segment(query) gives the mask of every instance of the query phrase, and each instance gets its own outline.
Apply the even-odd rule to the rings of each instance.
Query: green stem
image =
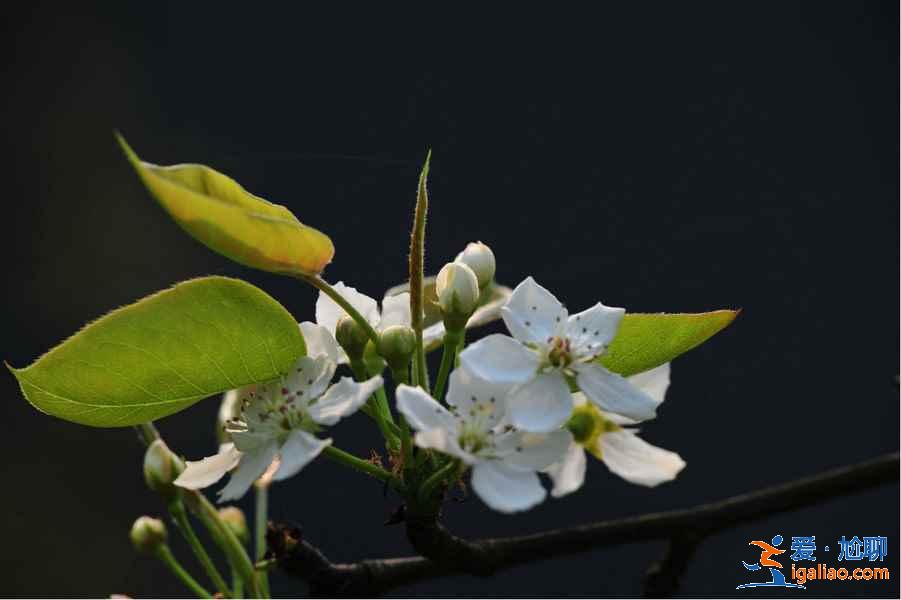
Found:
[[[230,588],[218,570],[201,542],[197,536],[191,524],[184,506],[180,499],[174,499],[168,506],[171,515],[177,527],[185,539],[206,573],[217,590],[227,596]]]
[[[380,467],[368,461],[364,460],[334,446],[328,446],[323,450],[323,455],[332,460],[339,463],[389,484],[395,487],[399,487],[399,482],[391,473]]]
[[[161,437],[153,422],[152,421],[135,426],[135,429],[145,446],[148,446],[156,440],[161,438]]]
[[[239,600],[243,598],[243,580],[238,572],[232,564],[231,568],[232,590],[232,597]]]
[[[397,447],[399,444],[396,430],[396,426],[390,418],[390,413],[383,388],[379,388],[370,398],[367,402],[368,411],[364,411],[376,421],[380,431],[390,447]],[[363,362],[361,359],[350,359],[350,366],[356,381],[364,381],[368,378],[367,371]],[[379,392],[384,400],[382,403],[379,398]],[[389,418],[386,418],[385,411],[388,412]]]
[[[230,527],[223,522],[214,506],[200,492],[189,490],[183,490],[183,497],[190,507],[201,520],[217,541],[229,560],[235,567],[247,585],[249,593],[255,597],[263,597],[258,584],[254,567],[245,549]]]
[[[155,553],[164,565],[198,597],[207,599],[212,598],[211,594],[205,589],[179,564],[166,544],[161,544],[156,548]]]
[[[256,553],[255,557],[256,561],[262,560],[266,553],[267,549],[266,538],[268,523],[268,484],[256,483],[255,486],[255,537]],[[268,574],[264,571],[259,571],[258,575],[260,587],[262,592],[265,597],[270,597]]]
[[[298,278],[312,285],[327,295],[333,300],[366,332],[368,337],[377,345],[379,340],[378,334],[365,318],[336,290],[319,276],[312,276],[298,275]]]
[[[445,387],[449,374],[455,362],[459,348],[462,335],[460,331],[453,331],[447,330],[444,339],[444,347],[441,364],[436,382],[434,397],[440,402],[443,402]]]
[[[420,498],[424,501],[427,501],[436,487],[442,483],[449,473],[456,471],[458,467],[457,460],[451,460],[434,473],[428,477],[422,485],[419,491]]]

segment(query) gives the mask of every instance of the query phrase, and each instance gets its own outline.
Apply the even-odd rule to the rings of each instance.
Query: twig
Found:
[[[376,595],[396,587],[426,579],[460,573],[490,575],[513,566],[568,554],[583,552],[599,547],[658,539],[669,539],[679,550],[692,549],[712,534],[736,525],[864,490],[899,478],[899,453],[891,453],[864,462],[827,471],[820,474],[691,508],[661,512],[514,537],[467,541],[452,535],[436,519],[408,521],[408,533],[417,551],[435,560],[420,557],[368,560],[347,564],[332,563],[317,549],[301,538],[298,529],[277,525],[272,531],[271,546],[281,569],[307,582],[313,595]],[[651,571],[645,590],[649,593],[672,593],[687,562],[673,554]]]

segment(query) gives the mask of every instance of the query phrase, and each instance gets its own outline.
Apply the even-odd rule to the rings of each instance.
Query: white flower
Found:
[[[287,479],[295,474],[332,443],[331,439],[319,439],[314,434],[324,426],[330,426],[359,409],[374,391],[384,384],[380,375],[360,383],[346,377],[328,387],[337,366],[326,354],[299,358],[292,373],[279,382],[260,385],[242,401],[241,417],[228,422],[225,429],[233,442],[220,445],[219,454],[194,462],[188,461],[186,470],[175,480],[174,484],[191,489],[204,488],[218,481],[229,471],[234,469],[229,482],[219,494],[220,501],[234,500],[243,496],[257,478],[261,476],[275,459],[279,458],[279,465],[273,476],[273,480]]]
[[[622,377],[605,369],[595,359],[602,355],[614,337],[624,314],[624,309],[607,307],[600,303],[580,313],[569,315],[565,307],[547,290],[529,277],[518,285],[502,310],[503,321],[516,339],[498,334],[488,336],[466,348],[460,355],[461,365],[479,378],[495,382],[518,384],[509,398],[510,420],[516,427],[529,431],[548,432],[557,429],[569,418],[574,406],[569,386],[571,380],[595,404],[606,411],[637,420],[653,418],[656,405],[653,400]]]
[[[565,429],[542,437],[517,431],[502,422],[506,399],[511,387],[505,384],[494,384],[476,379],[461,369],[457,369],[450,376],[447,400],[451,410],[446,409],[420,388],[402,385],[397,388],[397,408],[416,431],[415,441],[418,446],[433,449],[458,458],[473,467],[472,484],[474,491],[493,509],[507,513],[526,510],[542,502],[547,495],[536,472],[560,460],[573,438]]]
[[[373,328],[380,332],[393,325],[411,326],[410,296],[407,292],[385,297],[382,302],[382,312],[373,298],[359,292],[355,288],[344,285],[341,281],[332,287],[343,297],[362,315]],[[327,295],[320,292],[315,305],[316,324],[324,329],[334,338],[338,321],[348,315],[338,304]],[[348,362],[346,354],[336,343],[334,348],[337,352],[337,363],[343,364]],[[309,350],[309,341],[307,331],[301,324],[308,347],[308,354],[313,355]]]
[[[582,394],[575,394],[576,411],[570,423],[575,436],[563,460],[546,469],[554,483],[552,495],[558,497],[574,492],[583,485],[586,467],[586,450],[601,460],[615,474],[630,482],[650,487],[673,480],[686,464],[678,454],[648,444],[636,435],[636,430],[624,428],[620,425],[635,423],[616,415],[603,412],[586,402]],[[629,378],[630,382],[649,394],[658,405],[662,402],[669,383],[669,362],[659,367]]]

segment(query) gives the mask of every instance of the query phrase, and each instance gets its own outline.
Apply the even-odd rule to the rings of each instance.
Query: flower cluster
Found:
[[[599,361],[616,335],[625,310],[599,304],[571,316],[553,294],[529,277],[518,285],[503,305],[490,308],[502,318],[512,336],[489,335],[459,352],[459,366],[449,373],[446,398],[440,384],[434,392],[397,380],[396,410],[415,431],[414,443],[423,450],[437,452],[472,470],[472,489],[487,505],[501,512],[518,512],[535,506],[547,497],[541,474],[553,481],[552,496],[559,497],[581,488],[585,478],[587,453],[597,457],[614,473],[633,483],[651,486],[673,479],[685,464],[677,454],[653,446],[637,437],[634,425],[654,417],[669,385],[669,363],[627,379],[608,370]],[[316,323],[300,323],[308,355],[300,359],[291,373],[280,381],[244,389],[233,416],[224,421],[226,440],[216,455],[188,464],[174,484],[194,489],[209,486],[233,469],[229,484],[220,493],[220,500],[239,498],[267,470],[276,481],[292,476],[327,448],[333,440],[316,437],[322,428],[356,412],[384,383],[381,375],[359,365],[368,338],[341,331],[356,326],[338,302],[321,292],[316,304]],[[436,280],[435,302],[444,320],[424,329],[426,342],[445,339],[455,357],[466,324],[487,318],[479,300],[493,280],[495,264],[493,252],[482,243],[471,245],[443,269]],[[385,340],[387,331],[411,327],[410,298],[406,292],[387,295],[381,303],[340,282],[332,288]],[[354,364],[357,381],[346,377],[330,385],[339,364]],[[374,350],[388,357],[387,342]]]

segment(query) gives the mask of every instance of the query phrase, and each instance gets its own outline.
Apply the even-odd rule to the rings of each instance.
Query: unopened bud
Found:
[[[249,543],[250,536],[245,516],[242,510],[235,506],[228,506],[218,510],[219,516],[222,520],[231,530],[240,541],[244,544]]]
[[[337,324],[335,337],[351,361],[357,360],[362,358],[369,338],[367,333],[355,320],[348,316],[340,318]]]
[[[176,490],[172,483],[181,473],[185,467],[181,459],[172,452],[160,438],[150,444],[145,453],[143,468],[145,482],[150,489],[168,498],[174,495]]]
[[[403,325],[396,325],[388,327],[380,333],[378,352],[387,362],[393,371],[401,370],[406,368],[416,347],[415,333],[411,327]]]
[[[130,539],[135,549],[139,552],[146,553],[150,553],[154,551],[160,546],[166,543],[167,539],[167,531],[165,525],[161,520],[145,516],[140,516],[134,523],[130,532]]]
[[[496,267],[496,262],[494,254],[490,247],[481,242],[473,242],[468,244],[464,250],[456,257],[455,262],[466,264],[475,273],[480,288],[484,288],[492,282],[494,278]]]
[[[477,306],[480,293],[476,275],[468,266],[462,263],[455,262],[446,264],[439,272],[436,281],[436,293],[438,297],[438,303],[442,311],[446,329],[450,331],[458,331],[463,329],[467,321]]]

